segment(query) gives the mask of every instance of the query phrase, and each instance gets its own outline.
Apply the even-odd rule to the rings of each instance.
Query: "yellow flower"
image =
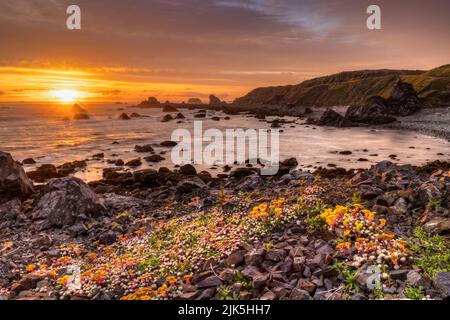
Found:
[[[31,272],[35,271],[36,267],[36,265],[34,264],[30,264],[26,266],[26,270],[27,272]]]
[[[344,231],[344,236],[348,236],[351,232],[351,230],[348,230],[348,229]]]
[[[170,276],[166,278],[166,280],[172,287],[176,282],[176,278],[174,276]]]

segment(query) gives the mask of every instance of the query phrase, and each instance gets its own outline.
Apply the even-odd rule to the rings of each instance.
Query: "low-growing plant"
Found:
[[[239,300],[240,298],[239,294],[235,292],[232,292],[231,287],[226,285],[222,285],[217,288],[217,292],[219,296],[220,300],[225,300],[229,301],[234,300]]]
[[[360,292],[360,288],[357,282],[358,275],[359,275],[357,271],[356,270],[352,270],[347,266],[339,262],[335,262],[332,266],[332,268],[339,272],[342,276],[344,285],[347,292],[353,292],[357,293]]]
[[[423,287],[421,286],[417,287],[411,286],[406,286],[404,290],[404,294],[408,299],[417,300],[421,300],[425,298],[425,291]]]
[[[442,236],[426,232],[423,228],[419,227],[415,229],[409,245],[410,249],[415,253],[416,258],[414,259],[414,263],[421,268],[425,276],[432,280],[435,277],[437,273],[444,272],[450,272],[450,247]]]

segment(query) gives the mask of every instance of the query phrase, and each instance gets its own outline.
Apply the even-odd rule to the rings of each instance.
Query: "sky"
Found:
[[[426,70],[450,63],[450,0],[387,0],[381,1],[351,0],[133,0],[0,0],[0,101],[37,101],[72,100],[73,96],[82,101],[139,101],[155,95],[159,100],[182,101],[195,96],[206,101],[209,94],[214,94],[227,102],[257,87],[296,84],[311,78],[343,71],[380,68]],[[71,3],[81,7],[81,30],[69,31],[66,27],[66,9]],[[377,4],[381,7],[382,30],[367,30],[367,6]]]

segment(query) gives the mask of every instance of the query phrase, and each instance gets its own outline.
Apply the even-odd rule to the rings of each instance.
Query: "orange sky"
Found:
[[[366,27],[366,9],[373,1],[330,0],[324,1],[314,0],[150,0],[146,1],[136,0],[76,0],[82,11],[82,31],[70,31],[66,29],[66,7],[74,1],[62,0],[1,0],[0,5],[0,101],[59,101],[68,96],[74,96],[81,101],[139,101],[155,95],[160,100],[182,101],[195,96],[206,101],[209,94],[214,94],[229,102],[256,87],[274,85],[294,84],[313,77],[348,70],[384,68],[399,69],[430,69],[450,62],[450,20],[447,15],[450,10],[450,0],[415,0],[377,1],[382,10],[382,31],[369,31]]]

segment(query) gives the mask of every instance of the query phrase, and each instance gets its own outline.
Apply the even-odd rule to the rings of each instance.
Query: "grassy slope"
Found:
[[[298,85],[292,86],[271,87],[255,89],[244,97],[236,99],[235,103],[238,105],[251,106],[293,104],[301,106],[327,106],[346,105],[362,103],[368,98],[375,95],[387,97],[392,89],[393,85],[398,78],[413,84],[427,106],[444,105],[450,105],[450,64],[427,72],[421,71],[393,70],[370,70],[346,72],[314,79],[306,81]]]

